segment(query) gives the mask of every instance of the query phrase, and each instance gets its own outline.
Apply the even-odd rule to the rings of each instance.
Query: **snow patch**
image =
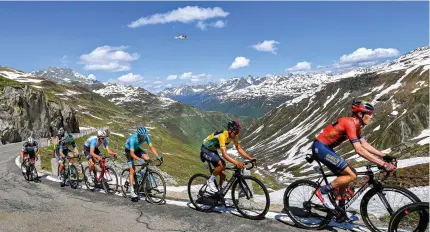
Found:
[[[372,131],[378,131],[380,129],[380,125],[379,125]]]

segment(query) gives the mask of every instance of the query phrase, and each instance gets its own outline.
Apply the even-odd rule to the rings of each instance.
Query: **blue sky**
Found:
[[[0,2],[0,65],[8,66],[25,71],[39,70],[51,66],[68,67],[87,76],[93,74],[98,80],[137,85],[155,92],[163,88],[187,83],[195,84],[249,75],[262,76],[269,74],[284,74],[295,71],[312,72],[334,72],[393,59],[418,47],[428,45],[429,35],[429,2]],[[186,41],[173,38],[183,33],[187,35]],[[131,24],[142,17],[146,18],[139,23]]]

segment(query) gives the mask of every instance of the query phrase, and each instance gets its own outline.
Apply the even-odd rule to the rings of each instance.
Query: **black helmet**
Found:
[[[228,127],[227,125],[228,130],[236,131],[237,132],[241,132],[239,131],[243,128],[242,127],[241,123],[237,120],[233,120],[229,122],[228,123]]]

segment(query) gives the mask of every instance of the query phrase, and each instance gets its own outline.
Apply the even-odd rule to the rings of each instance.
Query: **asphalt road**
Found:
[[[45,179],[38,183],[26,182],[15,162],[21,144],[10,144],[0,147],[0,232],[31,231],[158,231],[247,231],[306,231],[295,227],[289,222],[280,220],[268,219],[255,221],[243,218],[230,213],[221,213],[217,212],[207,213],[200,212],[188,207],[167,204],[163,205],[153,205],[144,201],[134,202],[122,197],[80,189],[73,189],[68,186],[62,187],[58,183]],[[340,228],[330,228],[328,230],[344,231]]]

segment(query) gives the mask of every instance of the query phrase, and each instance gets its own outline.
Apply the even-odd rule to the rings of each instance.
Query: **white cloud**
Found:
[[[216,28],[222,28],[226,26],[226,21],[220,20],[219,20],[215,22],[212,26]]]
[[[87,78],[92,80],[96,80],[96,76],[93,74],[89,74]]]
[[[147,25],[156,24],[162,24],[175,22],[188,23],[196,21],[204,21],[213,18],[226,17],[231,13],[225,12],[222,8],[218,7],[210,8],[201,8],[197,6],[185,6],[187,7],[180,8],[164,13],[159,13],[146,17],[142,17],[137,20],[130,23],[127,27],[135,28]]]
[[[178,75],[168,75],[167,80],[174,80],[178,78]]]
[[[299,62],[293,67],[287,69],[286,71],[299,71],[310,70],[311,68],[311,63],[306,61],[302,61],[304,62]]]
[[[262,42],[252,46],[255,49],[259,51],[268,52],[273,52],[271,53],[276,54],[277,52],[276,53],[277,48],[275,47],[277,43],[278,44],[280,43],[274,40],[265,40]]]
[[[167,84],[166,87],[168,88],[170,88],[174,85],[170,84]]]
[[[344,55],[340,57],[339,63],[356,63],[373,61],[378,60],[383,58],[394,57],[399,55],[399,51],[397,49],[391,48],[377,48],[373,50],[362,47],[363,48],[358,48],[357,50],[350,54]]]
[[[226,79],[225,78],[221,78],[220,77],[219,82],[222,82],[220,83],[226,82]]]
[[[192,77],[192,72],[187,72],[183,73],[180,77],[180,79],[188,79]]]
[[[196,24],[197,28],[198,28],[202,30],[207,30],[207,25],[202,21],[200,21]]]
[[[129,71],[131,68],[130,62],[139,59],[140,55],[136,53],[131,54],[123,51],[129,47],[124,46],[116,47],[106,46],[98,47],[88,54],[84,54],[80,56],[80,63],[85,65],[83,69],[90,70],[99,70],[113,72]]]
[[[161,81],[154,81],[153,84],[156,85],[161,85],[164,83]]]
[[[196,25],[196,27],[204,31],[207,30],[208,27],[221,28],[225,27],[226,25],[226,21],[219,20],[213,23],[210,23],[208,24],[203,21],[199,21]]]
[[[232,64],[231,65],[228,69],[235,69],[243,67],[249,66],[250,59],[248,59],[244,57],[236,57]]]
[[[119,81],[124,82],[130,83],[131,82],[135,82],[143,80],[143,77],[141,75],[130,73],[123,75],[118,78]]]

